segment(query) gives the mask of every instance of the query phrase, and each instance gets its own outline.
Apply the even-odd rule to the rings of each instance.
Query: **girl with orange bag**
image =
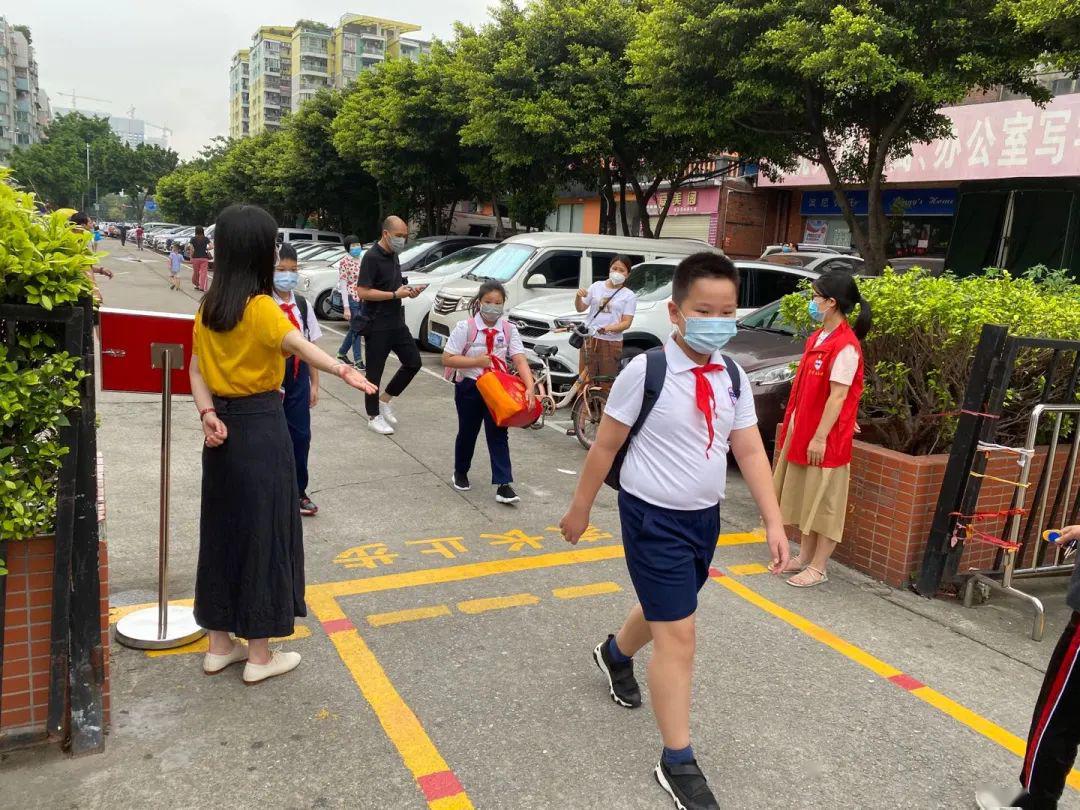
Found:
[[[468,491],[471,487],[468,476],[480,427],[484,426],[492,470],[492,484],[496,486],[496,501],[505,504],[516,504],[520,499],[512,487],[513,479],[508,440],[508,428],[498,426],[477,388],[477,381],[484,372],[500,363],[507,366],[511,361],[526,387],[529,409],[534,407],[533,378],[517,328],[504,317],[507,294],[502,284],[489,279],[482,286],[470,306],[471,317],[457,324],[449,338],[443,356],[443,365],[455,371],[455,403],[458,414],[459,428],[455,443],[455,463],[452,484],[459,491]]]

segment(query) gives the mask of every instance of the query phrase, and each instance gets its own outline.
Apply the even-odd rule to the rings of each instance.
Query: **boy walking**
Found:
[[[182,267],[182,257],[180,253],[178,244],[174,242],[171,247],[169,255],[169,281],[172,290],[181,291],[180,278],[180,274]]]
[[[650,641],[654,645],[648,673],[651,700],[664,747],[653,775],[682,810],[718,810],[719,806],[696,760],[690,738],[690,703],[698,590],[706,583],[719,532],[719,505],[725,493],[727,453],[730,447],[762,515],[772,559],[784,569],[790,553],[773,487],[771,467],[758,431],[750,386],[743,371],[725,359],[720,350],[735,333],[739,273],[730,260],[719,254],[698,253],[684,259],[675,270],[669,316],[675,332],[664,348],[635,358],[614,382],[596,441],[588,456],[570,507],[560,524],[564,538],[575,545],[588,526],[591,508],[602,483],[629,440],[619,479],[619,508],[626,562],[639,603],[630,611],[617,635],[610,635],[594,649],[594,659],[608,680],[610,697],[620,706],[633,709],[642,703],[633,668],[633,656]]]

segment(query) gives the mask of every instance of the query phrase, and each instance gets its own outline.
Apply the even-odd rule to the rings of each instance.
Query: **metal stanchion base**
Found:
[[[115,624],[115,639],[125,646],[137,649],[149,649],[154,650],[169,649],[185,645],[197,640],[207,632],[195,622],[192,608],[183,606],[169,605],[167,609],[167,629],[164,639],[158,636],[158,607],[147,608],[126,615]]]

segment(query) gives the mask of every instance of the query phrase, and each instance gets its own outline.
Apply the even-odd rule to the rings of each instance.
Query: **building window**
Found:
[[[547,218],[547,230],[561,232],[583,232],[584,224],[584,204],[560,204],[555,211]]]

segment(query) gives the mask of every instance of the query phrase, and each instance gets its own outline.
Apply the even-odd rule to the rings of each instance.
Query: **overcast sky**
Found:
[[[78,107],[125,116],[133,105],[136,117],[174,130],[169,144],[186,159],[214,136],[228,133],[228,67],[233,52],[250,44],[252,34],[261,25],[292,24],[301,17],[334,25],[345,11],[416,23],[423,28],[412,37],[449,37],[454,20],[477,24],[486,19],[488,0],[236,0],[104,0],[30,0],[0,10],[10,23],[30,26],[42,84],[53,106],[71,107],[71,98],[61,96],[61,90],[99,99],[79,101]]]

